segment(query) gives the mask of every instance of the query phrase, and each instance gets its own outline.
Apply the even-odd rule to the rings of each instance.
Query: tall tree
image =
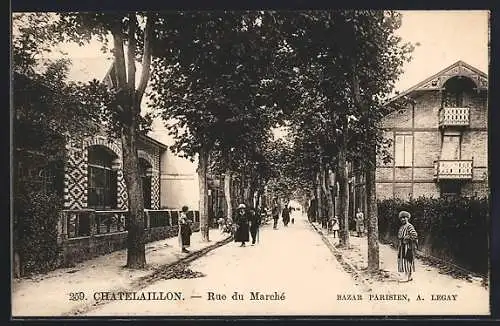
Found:
[[[402,65],[407,61],[411,60],[412,45],[408,43],[404,44],[399,36],[395,35],[395,31],[401,26],[401,15],[394,11],[352,11],[347,13],[352,26],[348,33],[353,41],[346,50],[351,54],[350,59],[346,63],[350,68],[351,83],[350,87],[353,104],[357,111],[358,123],[353,126],[356,135],[352,135],[355,150],[350,157],[351,161],[360,161],[365,171],[367,204],[368,234],[368,267],[371,272],[379,271],[378,225],[375,178],[377,154],[381,160],[390,159],[385,142],[378,127],[380,120],[389,112],[389,108],[383,106],[383,102],[391,92],[397,79],[402,72]],[[367,157],[361,157],[360,153],[368,153]]]
[[[23,13],[13,15],[12,61],[13,75],[13,140],[15,169],[13,169],[14,191],[14,209],[13,216],[15,265],[21,267],[15,275],[19,276],[27,272],[44,272],[57,266],[57,219],[53,211],[62,209],[65,144],[69,135],[75,140],[81,139],[95,133],[106,118],[103,114],[111,99],[104,84],[94,80],[84,83],[69,82],[67,78],[70,61],[65,59],[53,60],[46,59],[52,48],[51,38],[55,30],[50,14],[42,13]]]
[[[114,118],[115,123],[110,128],[111,133],[120,137],[122,145],[122,152],[123,172],[128,194],[128,207],[129,213],[127,247],[127,266],[131,268],[142,268],[146,265],[145,250],[144,217],[144,206],[142,188],[142,180],[139,173],[138,155],[136,142],[141,132],[148,130],[142,128],[148,120],[141,116],[141,104],[150,76],[153,45],[158,26],[155,13],[142,14],[134,12],[124,13],[68,13],[60,14],[57,23],[59,32],[57,36],[59,41],[69,40],[78,42],[82,45],[95,36],[107,46],[109,37],[111,38],[111,48],[114,58],[113,95],[114,99],[109,111]],[[142,70],[138,81],[136,79],[136,64],[137,60],[141,60]]]
[[[279,13],[276,18],[285,38],[284,55],[275,62],[281,82],[281,88],[285,94],[283,106],[290,107],[291,118],[298,122],[305,120],[303,112],[313,111],[320,117],[319,122],[312,125],[319,141],[319,150],[335,168],[340,187],[341,243],[348,247],[348,182],[346,170],[347,162],[357,160],[361,162],[363,153],[369,153],[368,165],[363,166],[372,170],[368,172],[370,186],[367,190],[370,197],[369,216],[370,267],[378,266],[376,241],[378,236],[376,228],[376,204],[374,194],[374,160],[378,145],[383,144],[375,125],[385,113],[381,102],[391,91],[405,61],[409,59],[410,45],[401,43],[401,39],[393,34],[400,24],[400,15],[393,11],[364,11],[340,10],[336,11],[308,11],[297,13]],[[318,190],[318,201],[323,200]],[[301,72],[301,75],[293,74],[296,70]]]
[[[200,183],[200,202],[201,230],[203,239],[208,240],[206,177],[209,153],[218,158],[229,182],[233,173],[234,166],[247,161],[243,156],[249,157],[254,150],[250,144],[257,144],[266,138],[266,132],[273,116],[269,99],[261,96],[260,92],[273,49],[272,39],[265,38],[266,31],[262,22],[266,14],[259,12],[186,12],[164,14],[161,19],[166,34],[161,40],[165,45],[165,53],[157,55],[161,58],[155,61],[152,84],[152,106],[162,111],[162,116],[176,141],[172,150],[193,160],[198,156],[198,171]],[[247,175],[240,172],[239,179],[244,183]],[[240,191],[244,192],[245,186],[239,186]],[[226,190],[226,198],[231,195]]]

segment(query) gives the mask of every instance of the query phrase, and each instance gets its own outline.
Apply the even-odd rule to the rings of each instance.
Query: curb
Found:
[[[153,270],[151,274],[141,277],[133,281],[129,287],[123,288],[117,288],[108,290],[108,292],[125,292],[138,291],[148,286],[153,282],[162,279],[178,266],[187,264],[205,255],[209,252],[222,246],[234,240],[232,235],[224,239],[199,250],[191,252],[191,253],[184,257],[171,263],[161,266]],[[76,316],[87,313],[107,304],[112,301],[97,301],[93,300],[83,306],[74,308],[68,312],[62,314],[61,317]]]
[[[366,282],[364,278],[356,268],[346,259],[344,257],[341,251],[338,250],[328,239],[323,233],[320,229],[311,222],[309,222],[313,229],[320,235],[322,239],[325,244],[330,250],[342,267],[357,281],[364,287],[367,292],[372,292],[373,290],[371,286]]]

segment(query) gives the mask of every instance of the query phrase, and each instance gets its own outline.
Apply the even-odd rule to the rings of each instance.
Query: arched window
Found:
[[[472,92],[476,86],[474,82],[469,78],[461,76],[457,76],[449,79],[443,85],[444,89],[442,101],[443,101],[442,106],[450,108],[458,107],[465,107],[469,105]]]
[[[117,207],[117,173],[113,166],[113,162],[117,160],[117,155],[113,153],[105,147],[96,145],[89,147],[88,152],[88,207],[98,209],[109,209]]]
[[[143,188],[144,206],[144,208],[149,209],[151,209],[152,206],[151,201],[151,186],[152,168],[151,164],[149,162],[142,158],[140,158],[139,161],[140,174],[141,176]]]

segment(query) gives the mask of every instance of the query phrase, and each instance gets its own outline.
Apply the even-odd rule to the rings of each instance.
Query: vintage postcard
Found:
[[[330,10],[279,11],[12,12],[12,182],[12,317],[163,316],[406,316],[411,315],[490,316],[488,117],[489,11]]]

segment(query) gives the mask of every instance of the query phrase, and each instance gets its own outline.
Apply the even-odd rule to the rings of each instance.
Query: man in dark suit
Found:
[[[255,245],[256,241],[258,237],[259,229],[261,222],[261,217],[260,213],[255,210],[256,209],[251,208],[249,213],[250,221],[250,232],[252,239],[252,245]]]

